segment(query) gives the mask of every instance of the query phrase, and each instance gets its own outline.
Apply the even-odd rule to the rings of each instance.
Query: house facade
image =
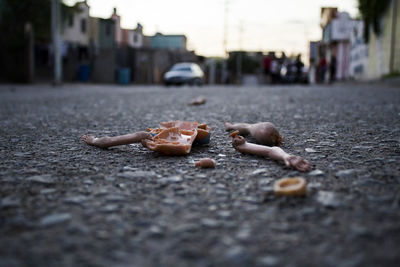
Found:
[[[155,35],[150,37],[150,48],[157,49],[169,49],[184,50],[188,50],[186,49],[187,43],[187,39],[185,35],[166,35],[159,33]]]
[[[347,12],[338,12],[336,8],[323,8],[321,12],[321,25],[323,33],[321,44],[322,48],[323,57],[325,57],[329,64],[332,64],[333,60],[336,59],[336,70],[335,77],[328,77],[331,79],[341,80],[349,78],[351,44],[350,42],[351,36],[354,26],[354,21]]]
[[[143,29],[142,25],[138,23],[136,29],[130,30],[132,29],[122,29],[122,44],[133,48],[140,48],[144,46],[144,40]]]
[[[117,14],[117,10],[115,7],[113,10],[113,15],[112,13],[111,18],[114,22],[114,28],[115,44],[116,46],[120,46],[122,43],[122,36],[121,21],[121,17]]]
[[[84,2],[79,2],[74,5],[80,10],[73,14],[68,17],[65,25],[62,32],[62,35],[64,42],[71,44],[85,46],[89,46],[90,36],[90,26],[89,7],[86,1],[82,1]]]

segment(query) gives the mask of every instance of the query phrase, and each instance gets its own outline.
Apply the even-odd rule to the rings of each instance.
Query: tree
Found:
[[[31,23],[33,27],[35,35],[35,42],[42,43],[46,43],[50,42],[51,38],[50,32],[51,28],[50,20],[51,16],[51,0],[2,0],[0,3],[0,28],[2,36],[6,38],[8,44],[17,45],[22,43],[24,28],[27,22]],[[61,9],[63,21],[72,13],[79,11],[76,6],[71,8],[63,3]]]
[[[364,37],[367,43],[369,40],[369,31],[371,26],[375,34],[379,35],[381,32],[380,25],[380,21],[386,10],[390,4],[391,0],[358,0],[359,8],[360,13],[364,22],[365,27],[364,28]]]

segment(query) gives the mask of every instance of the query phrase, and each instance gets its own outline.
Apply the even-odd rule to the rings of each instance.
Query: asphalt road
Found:
[[[332,86],[217,87],[160,87],[69,84],[57,89],[47,85],[24,86],[0,85],[0,266],[387,266],[396,266],[400,261],[400,89],[383,83],[367,84],[339,84]],[[80,136],[88,132],[97,136],[123,134],[157,126],[159,121],[194,120],[208,123],[212,128],[211,142],[208,146],[194,147],[189,156],[171,157],[163,156],[135,144],[105,150],[89,146],[80,141]],[[270,121],[274,123],[284,138],[283,149],[292,154],[302,156],[312,163],[312,172],[300,173],[272,160],[240,153],[234,150],[223,126],[223,121],[242,122]],[[275,179],[302,175],[308,183],[306,197],[275,197],[272,188]],[[215,169],[195,169],[193,162],[203,157],[211,157],[218,163]],[[188,102],[200,95],[207,96],[207,104],[199,106],[187,106]]]

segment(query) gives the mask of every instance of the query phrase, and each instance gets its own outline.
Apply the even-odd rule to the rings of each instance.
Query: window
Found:
[[[133,35],[133,42],[136,43],[138,42],[138,36],[135,32]]]
[[[86,19],[82,19],[81,22],[81,31],[82,33],[86,33],[86,25],[87,27],[86,23]]]

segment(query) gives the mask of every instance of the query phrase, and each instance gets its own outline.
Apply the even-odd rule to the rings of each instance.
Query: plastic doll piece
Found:
[[[239,131],[235,131],[229,135],[232,139],[232,144],[234,148],[238,151],[242,153],[251,154],[255,155],[270,158],[279,161],[283,161],[287,167],[293,168],[303,172],[308,171],[311,167],[310,163],[306,160],[298,156],[291,155],[287,153],[278,147],[270,147],[246,142],[244,138],[239,135]]]
[[[195,162],[195,166],[197,167],[204,168],[215,168],[216,164],[214,160],[210,158],[203,158],[201,159],[197,162]]]
[[[255,139],[257,143],[270,146],[280,146],[283,141],[283,139],[276,128],[275,125],[269,122],[261,122],[252,124],[244,123],[240,123],[232,124],[228,122],[224,122],[226,131],[238,130],[240,135],[244,136],[249,135]]]
[[[274,187],[274,191],[275,195],[280,196],[305,196],[306,194],[306,182],[304,178],[300,177],[294,177],[292,178],[283,178],[276,181],[275,180]]]
[[[151,133],[154,137],[158,134],[164,129],[175,127],[179,128],[181,130],[191,130],[191,131],[195,130],[197,131],[197,135],[194,143],[197,144],[208,144],[210,141],[211,134],[210,133],[211,129],[207,124],[194,121],[171,121],[167,122],[160,122],[160,128],[148,128],[147,131]]]
[[[83,141],[89,145],[95,146],[101,148],[106,148],[114,146],[124,145],[128,144],[137,143],[141,142],[144,139],[150,139],[153,137],[147,132],[146,132],[140,131],[142,132],[137,132],[135,133],[118,136],[111,137],[107,136],[98,138],[90,134],[84,135],[81,137],[82,141]]]
[[[191,101],[188,105],[191,106],[201,105],[205,104],[207,100],[206,97],[202,96],[200,96],[196,98]]]
[[[167,155],[185,155],[190,153],[192,145],[197,135],[196,129],[192,130],[182,130],[177,127],[173,127],[164,129],[151,140],[146,139],[141,141],[143,145],[151,150],[156,151],[162,154]]]

